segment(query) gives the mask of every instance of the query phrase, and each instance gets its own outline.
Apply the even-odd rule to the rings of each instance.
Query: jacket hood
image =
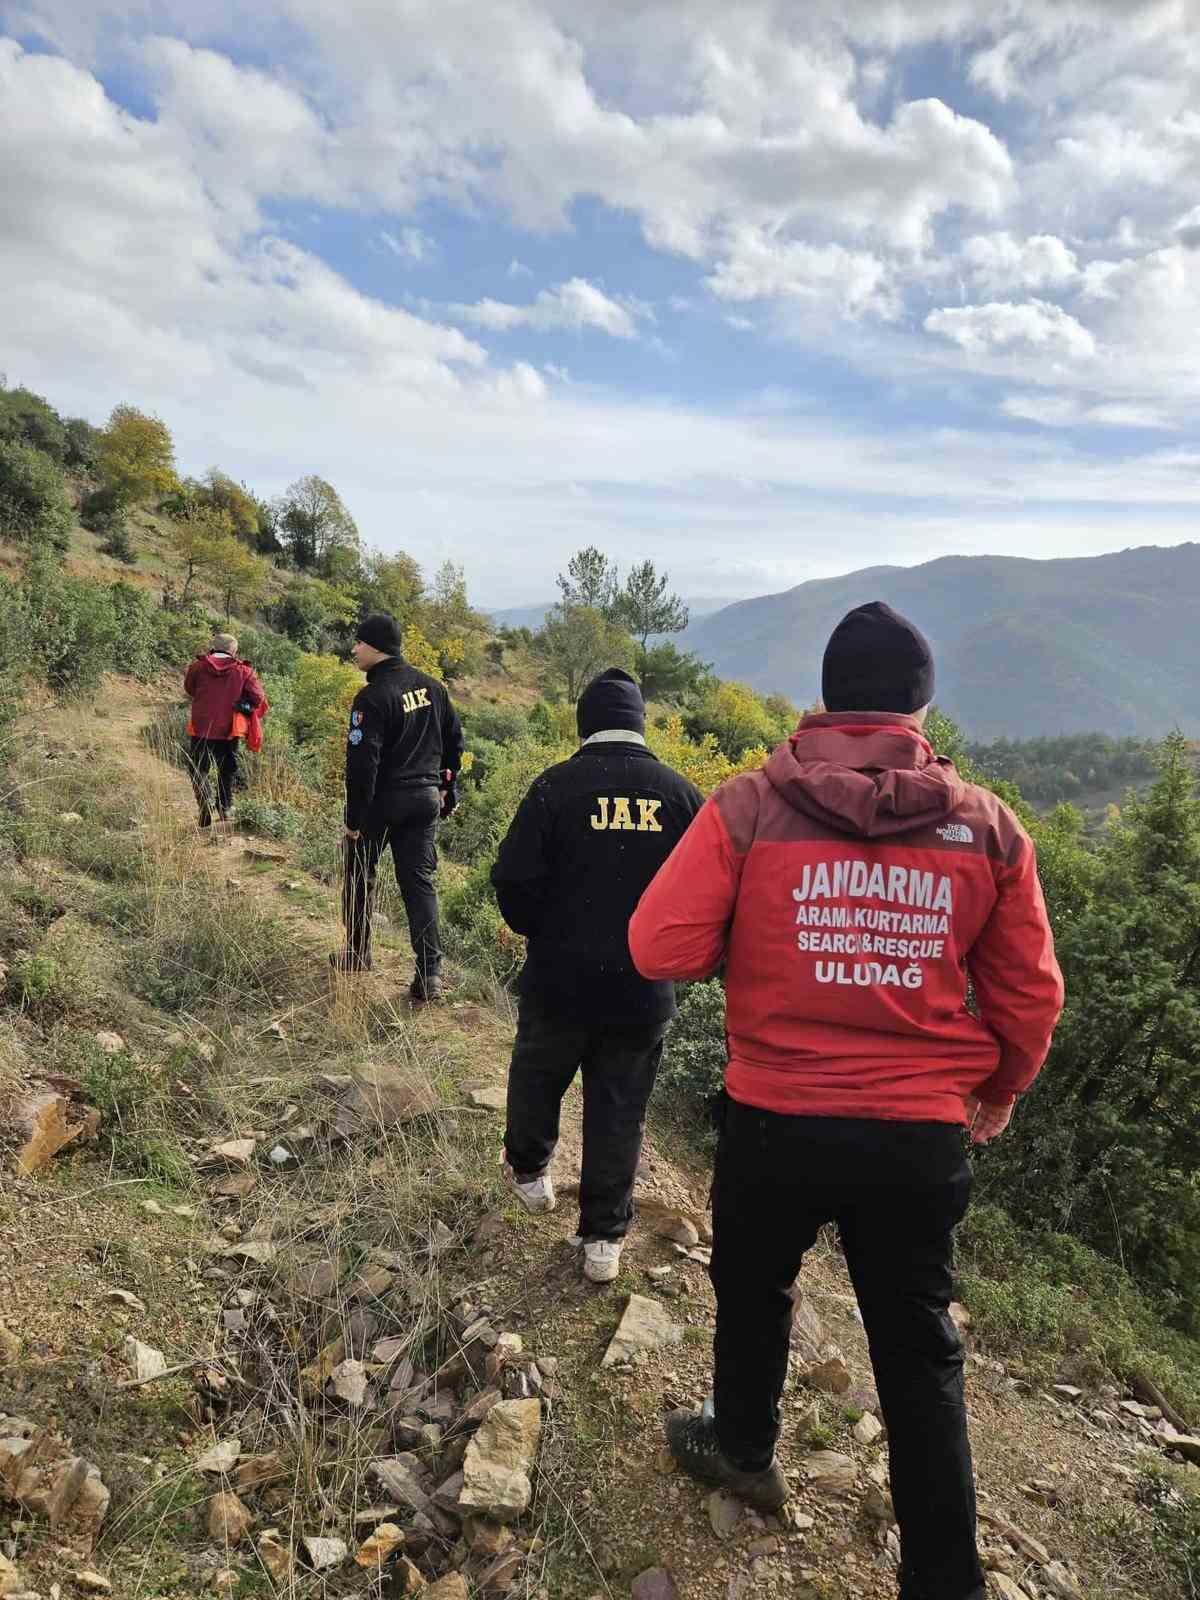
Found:
[[[200,665],[215,675],[223,675],[235,668],[243,665],[240,657],[231,656],[209,652],[200,657]]]
[[[771,755],[764,770],[768,781],[794,809],[841,833],[868,838],[900,834],[925,826],[957,808],[964,798],[968,787],[949,760],[935,755],[914,716],[861,712],[805,716],[796,732]]]

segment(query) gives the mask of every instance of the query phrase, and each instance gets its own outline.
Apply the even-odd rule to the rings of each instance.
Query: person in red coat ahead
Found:
[[[200,828],[209,829],[214,821],[209,773],[214,764],[217,772],[217,813],[222,823],[232,821],[233,790],[238,780],[239,737],[235,736],[235,719],[250,716],[265,705],[264,691],[251,665],[238,659],[238,640],[227,632],[214,635],[211,650],[191,661],[184,678],[184,690],[192,702],[189,724],[189,766],[199,811]]]
[[[962,1129],[980,1144],[1002,1133],[1045,1059],[1064,997],[1031,841],[1010,809],[935,755],[922,730],[935,682],[930,646],[912,624],[878,601],[850,612],[831,635],[823,663],[824,714],[809,715],[761,769],[732,778],[713,795],[645,892],[629,926],[630,951],[646,979],[701,979],[725,963],[728,1057],[713,1197],[712,1279],[717,1299],[713,1398],[700,1413],[678,1410],[667,1421],[668,1444],[683,1469],[768,1509],[780,1506],[790,1489],[774,1454],[790,1339],[793,1282],[823,1223],[836,1221],[867,1333],[890,1451],[892,1495],[901,1532],[900,1600],[984,1600],[959,1337],[950,1317],[953,1231],[966,1212],[971,1182]]]

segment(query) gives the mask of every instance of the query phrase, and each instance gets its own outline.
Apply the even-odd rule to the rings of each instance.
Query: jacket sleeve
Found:
[[[498,852],[491,879],[501,913],[507,925],[515,932],[526,937],[535,934],[542,917],[547,891],[554,875],[551,816],[545,787],[540,780],[534,783],[521,802]]]
[[[460,718],[447,693],[444,698],[444,705],[441,722],[442,752],[442,768],[450,772],[453,779],[460,772],[464,748],[464,738]]]
[[[967,960],[982,1020],[999,1040],[1002,1052],[997,1070],[974,1092],[987,1103],[1006,1104],[1031,1086],[1045,1060],[1064,999],[1063,979],[1054,953],[1053,937],[1037,872],[1033,843],[1026,838],[1019,859],[1003,870],[998,886],[998,899]]]
[[[245,664],[242,694],[256,710],[265,703],[265,693],[261,683],[251,666]]]
[[[692,980],[710,976],[722,962],[740,885],[742,861],[734,851],[716,802],[709,799],[643,894],[629,926],[628,941],[634,965],[643,977],[653,980]]]
[[[183,683],[184,692],[189,698],[194,696],[197,686],[198,662],[194,659],[188,666]]]
[[[384,727],[382,713],[363,690],[359,692],[352,705],[347,743],[345,824],[351,830],[360,831],[365,825],[374,797],[383,744]]]

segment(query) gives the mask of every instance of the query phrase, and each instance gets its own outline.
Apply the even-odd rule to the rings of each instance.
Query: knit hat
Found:
[[[645,709],[643,697],[635,680],[623,669],[611,668],[601,673],[589,683],[580,696],[577,707],[577,725],[580,738],[585,739],[600,731],[620,729],[643,734],[645,725]]]
[[[933,656],[927,640],[914,625],[883,602],[877,601],[853,609],[838,623],[825,650],[822,673],[822,697],[827,711],[881,711],[910,714],[932,702],[935,680]]]
[[[375,613],[366,617],[359,626],[356,639],[387,655],[400,655],[402,648],[401,631],[395,618],[385,613]]]
[[[211,647],[212,651],[225,653],[234,657],[238,651],[238,641],[236,637],[228,633],[214,633]]]

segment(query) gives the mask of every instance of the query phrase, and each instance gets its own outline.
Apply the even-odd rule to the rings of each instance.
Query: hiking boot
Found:
[[[714,1419],[709,1415],[682,1408],[674,1411],[667,1418],[665,1430],[668,1447],[677,1464],[689,1475],[702,1481],[725,1488],[742,1500],[764,1511],[776,1512],[791,1495],[790,1485],[776,1458],[767,1468],[757,1471],[748,1471],[738,1467],[724,1455],[717,1439]]]
[[[329,964],[335,972],[346,974],[368,972],[372,971],[372,962],[370,957],[360,957],[348,952],[330,953]]]
[[[622,1245],[621,1241],[592,1240],[583,1242],[583,1273],[585,1278],[594,1283],[608,1283],[613,1281],[619,1274]]]
[[[550,1172],[529,1180],[520,1180],[506,1159],[503,1166],[505,1181],[527,1211],[533,1214],[552,1212],[556,1207],[556,1197]]]
[[[441,998],[442,991],[440,978],[436,974],[424,975],[417,973],[413,979],[409,991],[410,998],[413,1002],[420,1003],[432,1002]]]

